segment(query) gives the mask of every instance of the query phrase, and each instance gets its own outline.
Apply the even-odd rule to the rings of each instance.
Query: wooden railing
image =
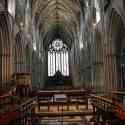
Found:
[[[125,105],[121,102],[117,101],[112,98],[105,97],[101,96],[91,95],[91,99],[92,105],[98,109],[99,110],[104,110],[102,111],[109,113],[107,112],[111,113],[115,114],[113,115],[115,116],[119,119],[123,120],[124,122],[125,120]],[[124,92],[120,91],[112,91],[113,94],[115,94],[115,96],[121,95],[120,96],[122,95],[123,97],[125,94]]]
[[[112,111],[119,108],[119,104],[118,106],[115,102],[114,103],[112,99],[105,97],[101,96],[91,95],[92,99],[91,98],[92,104],[92,105],[107,112],[110,111],[114,112]]]

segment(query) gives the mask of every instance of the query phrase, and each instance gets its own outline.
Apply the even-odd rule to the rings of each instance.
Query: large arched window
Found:
[[[69,76],[69,60],[68,53],[68,49],[66,45],[67,44],[64,44],[62,40],[58,39],[54,40],[49,46],[48,51],[48,76],[54,76],[57,71],[58,73],[58,71],[62,73],[62,75],[67,76]]]
[[[16,1],[14,0],[8,0],[8,11],[11,15],[12,16],[15,18],[15,11]]]

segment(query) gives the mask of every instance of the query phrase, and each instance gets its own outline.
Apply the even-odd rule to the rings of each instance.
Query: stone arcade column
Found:
[[[103,64],[102,63],[98,63],[94,65],[94,72],[95,70],[94,75],[94,88],[98,94],[99,91],[100,92],[104,91],[103,90]]]
[[[119,83],[118,78],[118,73],[117,64],[117,60],[119,60],[119,56],[114,52],[113,51],[111,47],[111,45],[107,45],[105,49],[104,61],[104,65],[105,79],[105,89],[110,91],[112,89],[117,89],[118,87],[118,81]]]

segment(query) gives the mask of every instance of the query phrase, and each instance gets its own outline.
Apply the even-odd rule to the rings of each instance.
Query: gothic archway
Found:
[[[110,22],[109,29],[111,31],[107,31],[108,35],[107,36],[107,45],[105,50],[106,50],[105,52],[106,74],[107,87],[110,89],[119,89],[123,87],[123,81],[121,76],[124,75],[122,71],[123,69],[122,64],[122,60],[120,60],[124,57],[122,55],[123,47],[124,46],[122,46],[124,42],[123,43],[124,38],[125,30],[123,21],[119,14],[113,9],[112,8],[111,14],[111,18],[110,16],[111,20]]]

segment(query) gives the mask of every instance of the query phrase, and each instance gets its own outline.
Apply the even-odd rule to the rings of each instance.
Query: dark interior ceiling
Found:
[[[45,45],[47,45],[54,39],[59,38],[63,40],[69,46],[71,46],[71,42],[73,41],[73,38],[76,33],[78,28],[79,28],[80,22],[80,16],[81,12],[80,5],[81,5],[79,1],[80,0],[33,0],[33,12],[34,22],[39,28],[40,31],[44,40]]]

